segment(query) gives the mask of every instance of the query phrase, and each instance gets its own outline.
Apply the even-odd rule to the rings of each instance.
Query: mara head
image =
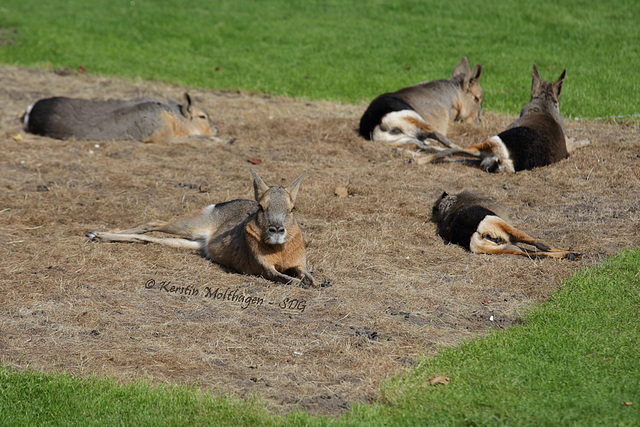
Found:
[[[554,116],[560,116],[559,103],[561,93],[566,74],[566,69],[564,69],[557,81],[553,83],[542,80],[535,64],[533,66],[532,79],[531,100],[521,111],[521,117],[526,114],[534,112],[542,112],[551,114]]]
[[[256,217],[256,222],[262,232],[262,241],[267,244],[272,245],[280,245],[286,243],[294,233],[289,233],[297,224],[293,212],[295,208],[295,203],[300,183],[307,172],[304,172],[290,184],[286,187],[274,186],[269,187],[255,171],[251,169],[254,181],[255,199],[259,205]]]
[[[479,83],[479,79],[482,73],[482,66],[478,64],[471,70],[467,57],[462,57],[461,61],[454,69],[452,73],[452,78],[458,84],[460,89],[458,95],[456,106],[457,113],[456,120],[471,124],[478,124],[482,119],[482,112],[483,90]]]
[[[190,136],[215,136],[217,133],[217,129],[214,123],[210,119],[208,114],[203,110],[193,106],[190,95],[185,92],[183,103],[179,104],[178,105],[179,110],[186,122],[186,126]]]
[[[455,202],[456,198],[455,196],[449,195],[445,190],[441,195],[436,201],[433,206],[432,209],[431,221],[438,224],[449,214],[454,202]]]

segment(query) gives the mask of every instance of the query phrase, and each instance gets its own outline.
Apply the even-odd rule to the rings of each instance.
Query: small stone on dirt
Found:
[[[347,187],[341,186],[337,186],[334,191],[334,194],[339,197],[348,197],[349,194],[348,191]]]

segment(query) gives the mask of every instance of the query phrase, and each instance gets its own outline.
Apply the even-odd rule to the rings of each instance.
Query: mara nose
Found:
[[[284,234],[285,232],[285,228],[281,226],[273,226],[269,227],[269,233],[272,234]]]

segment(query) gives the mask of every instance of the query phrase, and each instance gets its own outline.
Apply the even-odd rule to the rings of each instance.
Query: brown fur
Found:
[[[538,241],[508,223],[508,217],[503,207],[493,200],[472,191],[464,191],[456,195],[448,195],[445,191],[434,205],[432,211],[432,219],[437,225],[437,233],[447,242],[459,244],[474,253],[497,254],[512,254],[538,258],[548,257],[574,260],[580,257],[582,253],[557,248]],[[537,249],[533,251],[517,246],[518,242],[533,246]]]
[[[559,102],[562,88],[566,74],[566,68],[562,73],[558,80],[554,83],[543,81],[540,76],[534,63],[532,77],[531,100],[522,110],[519,118],[510,124],[505,131],[484,141],[470,146],[465,149],[452,148],[436,154],[422,163],[457,154],[475,157],[483,170],[489,172],[515,172],[549,165],[568,157],[571,151],[589,144],[589,140],[576,141],[567,137],[563,118],[559,109]]]
[[[166,102],[145,98],[129,100],[112,100],[102,101],[60,97],[42,99],[31,105],[23,116],[24,129],[32,133],[57,139],[112,140],[138,140],[146,143],[179,142],[195,139],[216,140],[217,129],[205,111],[192,106],[191,97],[185,92],[183,102],[172,101]]]
[[[306,267],[306,252],[301,232],[293,214],[294,205],[300,183],[305,174],[300,175],[293,183],[286,187],[268,187],[256,172],[251,169],[254,179],[255,201],[247,200],[237,200],[217,205],[210,205],[199,214],[186,219],[166,223],[154,221],[125,231],[99,232],[95,231],[86,235],[93,241],[108,242],[137,242],[156,243],[179,248],[199,249],[212,261],[242,273],[262,276],[270,280],[283,283],[300,283],[306,286],[315,285],[315,281]],[[159,238],[143,235],[152,231],[158,231],[184,237],[182,238]]]

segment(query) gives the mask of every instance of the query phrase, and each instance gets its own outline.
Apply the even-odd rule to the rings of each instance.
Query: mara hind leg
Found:
[[[531,251],[511,243],[506,242],[498,238],[494,238],[486,234],[482,235],[475,233],[472,237],[470,247],[473,253],[496,254],[507,254],[525,256],[534,259],[539,259],[548,257],[553,258],[575,260],[581,257],[581,253],[568,250],[557,249],[550,251]]]
[[[487,234],[480,234],[477,232],[472,235],[470,245],[470,249],[473,253],[484,254],[508,254],[528,256],[528,252],[524,250],[516,245],[507,242],[500,238],[493,237]]]
[[[390,129],[387,131],[379,126],[373,131],[373,140],[386,143],[392,147],[419,150],[427,152],[436,153],[448,148],[431,145],[429,142],[408,134],[397,128]]]
[[[219,144],[227,143],[231,143],[235,141],[235,138],[227,140],[219,138],[215,136],[190,136],[188,137],[172,137],[167,139],[166,142],[172,144],[170,143],[175,143],[202,142],[209,142]]]
[[[591,143],[589,139],[586,138],[578,140],[574,137],[568,138],[570,137],[565,137],[567,152],[571,153],[576,150],[587,146]]]
[[[431,139],[439,142],[448,148],[461,148],[451,142],[447,137],[440,133],[436,131],[429,125],[419,116],[417,114],[414,116],[406,117],[405,120],[406,122],[415,127],[418,139],[422,140]]]
[[[474,144],[464,149],[455,147],[438,152],[432,156],[432,161],[442,160],[453,155],[461,155],[481,159],[487,155],[496,151],[496,142],[491,139],[488,139],[482,142]]]
[[[521,255],[539,258],[548,257],[565,259],[563,258],[576,259],[582,256],[581,253],[570,250],[561,249],[536,240],[527,234],[512,226],[497,216],[487,216],[479,225],[477,230],[472,239],[472,245],[474,242],[478,250],[489,251],[488,253],[504,253]],[[514,243],[524,243],[535,247],[539,251],[531,251],[519,247]]]
[[[539,250],[545,252],[549,257],[564,258],[572,256],[576,258],[581,256],[581,253],[570,250],[561,249],[534,239],[530,236],[507,223],[503,221],[504,225],[504,229],[512,238],[512,242],[528,244],[535,247]]]
[[[129,234],[93,231],[85,235],[91,240],[97,242],[106,242],[113,243],[117,242],[136,243],[154,243],[177,248],[199,250],[203,249],[201,242],[183,238],[162,238],[149,236],[141,234]]]
[[[164,244],[169,246],[193,249],[202,249],[217,227],[214,220],[214,213],[215,205],[210,205],[203,210],[200,214],[187,218],[171,222],[152,221],[130,229],[124,230],[114,230],[107,232],[100,232],[96,231],[88,233],[87,237],[93,241],[108,242],[135,242]],[[144,234],[155,231],[180,236],[183,238],[162,238],[147,236]]]
[[[439,142],[449,148],[459,148],[458,146],[449,141],[447,137],[436,131],[422,119],[422,117],[414,111],[410,110],[394,111],[384,116],[381,122],[374,130],[372,140],[392,143],[398,146],[405,144],[412,144],[421,149],[427,151],[435,152],[443,150],[443,148],[434,146],[429,143],[429,139]]]
[[[417,162],[420,164],[439,162],[445,162],[458,161],[449,157],[457,155],[472,157],[471,162],[479,163],[483,156],[480,148],[482,144],[476,144],[467,148],[453,148],[443,149],[423,157]]]

